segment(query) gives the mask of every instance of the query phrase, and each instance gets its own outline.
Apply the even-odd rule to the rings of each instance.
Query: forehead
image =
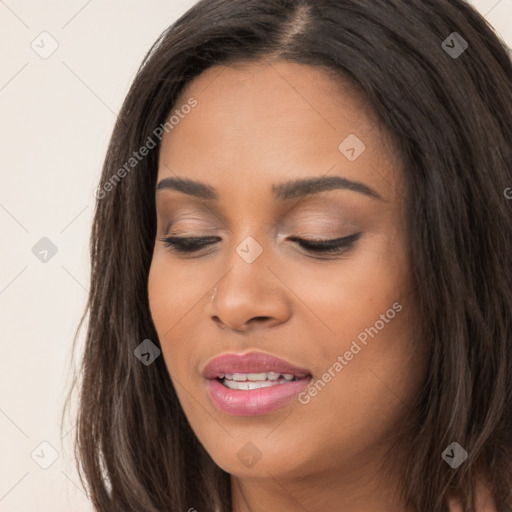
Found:
[[[365,100],[354,88],[327,69],[282,61],[211,67],[186,86],[174,106],[173,113],[193,97],[198,105],[185,115],[180,116],[180,120],[164,138],[160,153],[159,178],[175,175],[206,181],[218,188],[244,186],[258,187],[259,183],[329,174],[340,175],[352,179],[389,182],[396,179],[390,165],[382,165],[388,158],[389,148],[379,126],[378,120]],[[355,145],[357,160],[350,160],[345,153],[347,139],[349,147]]]

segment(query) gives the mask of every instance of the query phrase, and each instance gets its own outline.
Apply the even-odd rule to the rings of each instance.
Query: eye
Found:
[[[334,239],[324,240],[317,240],[305,239],[297,237],[289,237],[288,239],[297,242],[301,247],[310,252],[326,254],[335,254],[343,252],[347,250],[361,237],[362,233],[360,232],[348,236]]]
[[[289,237],[288,239],[296,242],[304,249],[309,252],[327,254],[336,254],[347,250],[361,237],[362,233],[360,232],[348,236],[335,239],[323,240],[314,240],[295,237]],[[209,237],[184,237],[170,236],[158,239],[167,246],[177,253],[190,253],[199,252],[215,242],[221,240],[220,237],[211,236]]]
[[[197,252],[217,241],[221,240],[220,237],[216,237],[212,236],[208,237],[184,237],[170,236],[159,239],[174,251],[180,253],[188,253]]]

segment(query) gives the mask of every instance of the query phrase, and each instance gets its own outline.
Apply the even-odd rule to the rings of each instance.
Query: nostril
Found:
[[[244,334],[247,333],[247,330],[250,329],[251,325],[263,325],[266,323],[272,322],[274,319],[270,316],[258,316],[250,318],[248,321],[238,327],[228,324],[222,320],[217,315],[213,315],[211,318],[219,327],[226,328],[236,332]]]
[[[254,317],[252,320],[252,321],[263,322],[268,320],[272,317],[264,316],[260,316],[258,317]]]

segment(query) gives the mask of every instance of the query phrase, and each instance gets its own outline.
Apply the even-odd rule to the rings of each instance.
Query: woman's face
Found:
[[[191,82],[173,109],[179,111],[161,146],[156,197],[158,227],[148,286],[151,312],[169,373],[189,423],[206,450],[220,467],[237,477],[300,477],[348,467],[354,479],[377,462],[422,381],[425,355],[417,339],[404,213],[403,187],[400,170],[373,115],[360,99],[324,69],[279,61],[273,63],[211,68]],[[160,239],[172,236],[178,238],[209,237],[197,252],[180,252]],[[314,252],[321,246],[299,244],[302,239],[321,241],[342,238],[340,247],[330,252]]]

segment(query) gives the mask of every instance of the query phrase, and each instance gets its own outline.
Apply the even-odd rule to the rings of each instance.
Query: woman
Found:
[[[343,0],[202,0],[165,31],[147,55],[120,112],[103,168],[92,235],[92,274],[87,341],[83,360],[77,446],[80,468],[97,511],[376,511],[512,511],[512,467],[511,204],[507,192],[512,185],[512,66],[504,45],[477,12],[461,0],[391,0],[386,2]]]

